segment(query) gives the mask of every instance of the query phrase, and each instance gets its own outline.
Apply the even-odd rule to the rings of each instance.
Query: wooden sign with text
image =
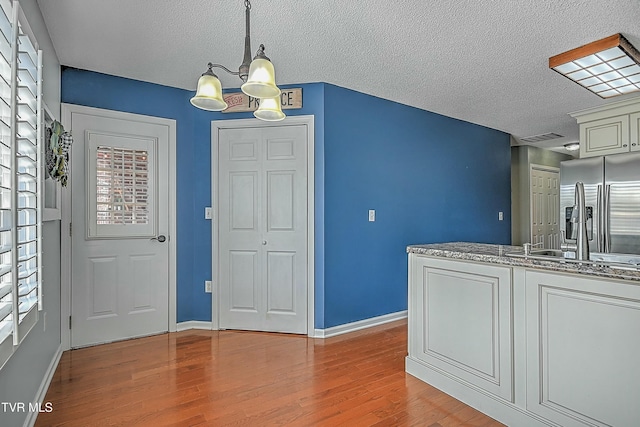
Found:
[[[241,92],[229,93],[223,95],[224,100],[228,105],[227,109],[223,110],[222,113],[239,112],[251,112],[257,110],[259,106],[259,99],[251,97]],[[281,106],[283,110],[288,109],[297,109],[302,108],[302,88],[294,88],[290,89],[282,89],[280,97],[281,101]]]

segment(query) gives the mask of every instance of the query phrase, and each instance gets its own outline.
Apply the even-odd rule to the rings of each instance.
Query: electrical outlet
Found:
[[[205,292],[208,293],[212,293],[212,281],[205,281]]]
[[[369,210],[368,213],[368,218],[369,222],[374,222],[375,220],[375,210]]]

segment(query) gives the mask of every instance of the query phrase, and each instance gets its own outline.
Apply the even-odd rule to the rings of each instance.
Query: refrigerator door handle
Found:
[[[597,219],[596,217],[598,231],[597,240],[596,244],[597,252],[604,252],[605,235],[604,230],[604,220],[603,201],[602,186],[600,183],[597,187],[597,208]]]
[[[609,253],[611,252],[610,222],[610,201],[611,185],[606,185],[605,188],[604,200],[603,213],[603,219],[604,241],[604,251],[602,252]]]

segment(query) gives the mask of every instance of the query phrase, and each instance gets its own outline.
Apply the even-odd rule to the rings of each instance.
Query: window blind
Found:
[[[11,354],[13,343],[11,337],[14,331],[13,312],[14,312],[12,271],[13,267],[14,249],[12,243],[12,203],[13,195],[12,172],[13,156],[11,147],[12,143],[12,110],[11,91],[12,71],[12,46],[11,41],[13,33],[11,18],[13,14],[11,6],[8,2],[3,0],[0,4],[0,258],[1,262],[0,267],[0,364]]]
[[[7,0],[0,0],[0,366],[2,366],[38,320],[38,308],[42,309],[41,292],[41,214],[42,210],[41,193],[42,168],[40,148],[42,144],[41,107],[42,55],[18,3]]]
[[[16,148],[18,189],[14,193],[17,199],[18,222],[18,238],[17,242],[18,254],[18,306],[19,322],[23,322],[27,314],[38,304],[39,280],[39,251],[38,186],[39,179],[37,134],[38,128],[38,104],[37,100],[38,86],[38,53],[28,37],[24,32],[23,25],[18,22],[18,38],[17,48],[18,52],[17,71],[17,127]]]
[[[149,224],[149,215],[148,196],[149,190],[148,169],[148,151],[113,147],[98,147],[96,151],[97,156],[96,175],[97,179],[96,200],[97,224]]]

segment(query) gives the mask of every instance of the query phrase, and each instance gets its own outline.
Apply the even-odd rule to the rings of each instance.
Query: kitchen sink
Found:
[[[535,256],[557,257],[563,258],[564,256],[562,251],[561,250],[551,249],[541,249],[537,250],[531,250],[530,256]]]
[[[572,257],[565,257],[565,251],[554,249],[538,249],[531,251],[529,255],[525,255],[524,252],[516,252],[506,253],[505,256],[520,258],[525,258],[544,261],[567,262],[577,262],[587,264],[609,265],[613,267],[629,266],[628,267],[640,268],[640,255],[611,253],[590,253],[589,260],[583,261],[579,261]],[[570,251],[567,255],[573,255]]]
[[[530,254],[526,255],[522,252],[518,252],[506,253],[505,255],[510,257],[527,258],[546,260],[565,261],[564,253],[560,250],[550,249],[538,249],[536,250],[531,250]]]

